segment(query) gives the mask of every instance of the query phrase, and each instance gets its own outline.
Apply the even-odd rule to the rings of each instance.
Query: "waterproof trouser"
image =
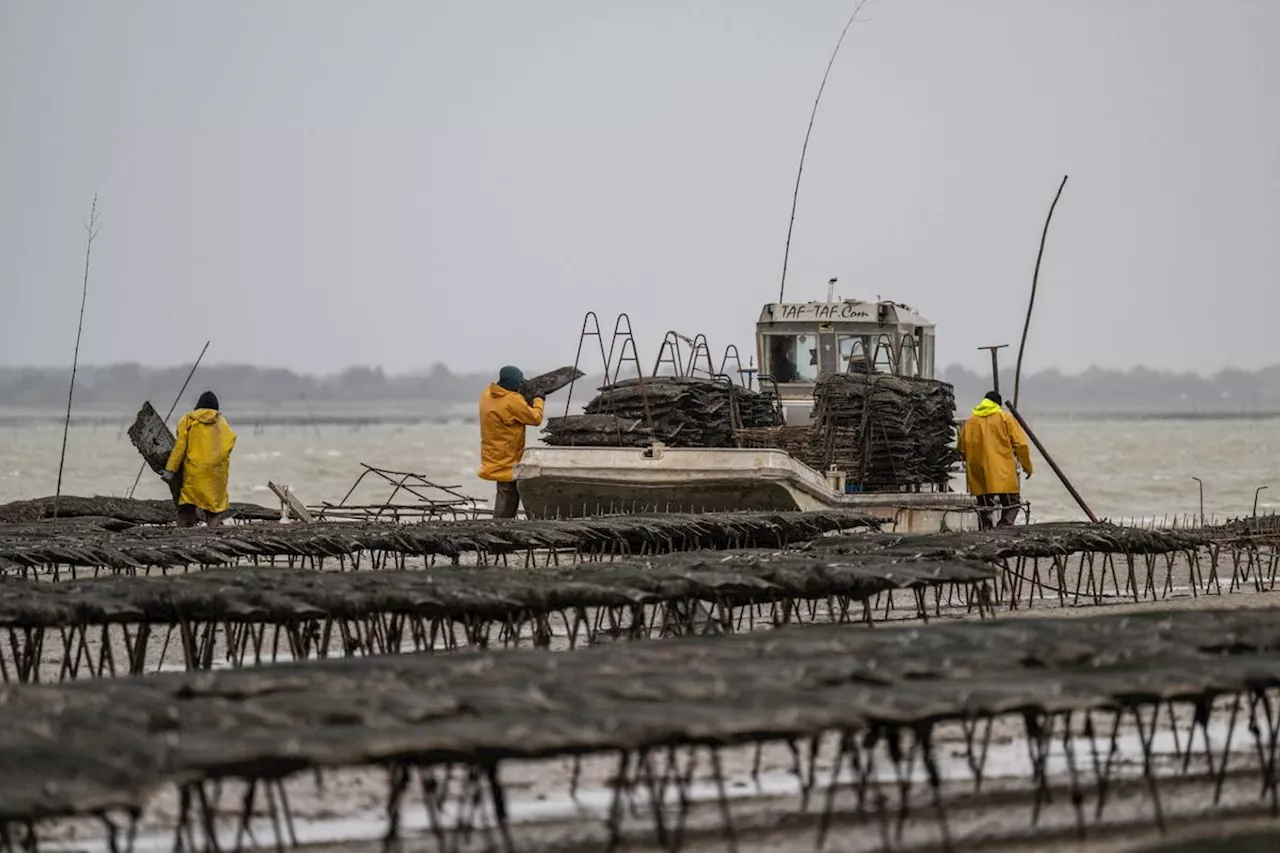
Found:
[[[994,527],[1010,527],[1015,524],[1020,510],[1020,494],[1016,493],[983,494],[977,496],[979,528],[983,530],[988,530]],[[998,519],[993,526],[993,518],[996,514],[993,510],[998,507],[1002,508]]]
[[[220,527],[225,513],[211,513],[192,504],[186,503],[178,505],[178,527],[193,527],[202,519],[209,528]]]
[[[515,481],[496,482],[496,492],[493,515],[494,518],[515,518],[519,507],[520,499],[518,487]]]

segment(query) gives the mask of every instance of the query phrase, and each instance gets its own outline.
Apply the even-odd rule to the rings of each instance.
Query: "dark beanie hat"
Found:
[[[201,394],[198,400],[196,408],[201,409],[206,409],[219,410],[220,408],[218,399],[214,393],[210,391],[206,391]]]
[[[989,400],[999,405],[1003,405],[1003,400],[1001,394],[995,390],[989,392],[985,395],[985,399]]]
[[[498,382],[499,386],[508,391],[515,392],[519,390],[523,383],[524,379],[522,371],[517,367],[508,365],[501,368],[499,375]]]

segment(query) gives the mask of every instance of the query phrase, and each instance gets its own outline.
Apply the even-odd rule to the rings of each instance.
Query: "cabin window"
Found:
[[[881,334],[875,341],[875,350],[873,360],[873,370],[878,373],[896,374],[896,356],[894,342],[890,336]]]
[[[921,377],[920,355],[917,337],[913,334],[904,334],[902,341],[901,354],[900,358],[902,367],[901,375],[908,377]]]
[[[767,335],[768,373],[779,383],[813,382],[817,379],[819,367],[819,343],[817,334],[805,335],[782,335],[773,334]]]
[[[840,372],[852,373],[861,372],[868,372],[871,359],[869,346],[870,342],[870,336],[841,336],[840,341]]]
[[[887,373],[891,374],[895,372],[896,359],[892,339],[886,335],[873,336],[869,335],[841,336],[840,348],[841,372],[851,373],[866,372]]]

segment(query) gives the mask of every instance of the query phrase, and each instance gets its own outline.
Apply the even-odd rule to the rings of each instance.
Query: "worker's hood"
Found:
[[[518,391],[524,383],[524,374],[519,368],[509,365],[501,368],[497,384],[510,391]]]
[[[993,401],[984,398],[974,409],[972,413],[974,417],[986,417],[1002,411],[1001,407]]]
[[[518,392],[508,390],[496,383],[491,383],[488,388],[488,392],[491,397],[496,399],[504,397]]]
[[[208,425],[216,423],[219,417],[219,413],[216,409],[201,408],[193,410],[190,414],[190,417],[197,422]]]

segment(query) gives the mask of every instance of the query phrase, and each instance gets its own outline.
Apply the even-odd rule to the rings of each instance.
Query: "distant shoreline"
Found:
[[[240,429],[250,429],[261,426],[356,426],[474,423],[479,419],[473,405],[425,402],[414,405],[392,402],[373,404],[317,401],[308,407],[291,404],[272,406],[251,403],[227,409],[225,413],[234,426]],[[71,426],[105,426],[125,428],[133,423],[137,410],[133,407],[99,404],[72,411]],[[0,429],[55,425],[62,425],[67,413],[46,408],[0,406]],[[179,409],[169,420],[172,427],[184,410]]]
[[[1238,412],[1137,411],[1125,410],[1069,411],[1067,410],[1024,411],[1031,417],[1043,417],[1058,420],[1165,421],[1264,421],[1280,419],[1280,411]]]
[[[310,410],[301,411],[296,407],[279,407],[273,412],[247,406],[238,412],[227,412],[232,423],[243,430],[261,427],[306,427],[329,426],[343,427],[475,424],[479,420],[472,407],[454,403],[408,407],[394,404],[330,403],[317,405]],[[1207,422],[1268,421],[1280,419],[1280,411],[1204,411],[1066,410],[1046,409],[1023,412],[1033,420],[1072,421],[1203,421]],[[0,430],[62,424],[66,413],[43,409],[7,408],[0,406]],[[71,424],[78,427],[128,427],[136,412],[114,407],[86,407],[87,411],[73,412]],[[958,407],[956,417],[962,420],[968,413]]]
[[[460,424],[475,424],[479,419],[475,416],[409,415],[382,415],[282,416],[238,417],[234,419],[234,426],[241,430],[257,427],[362,426],[396,425],[409,426],[427,424],[437,425]],[[0,415],[0,429],[15,429],[34,426],[62,425],[63,417]],[[93,426],[126,427],[133,422],[132,416],[72,415],[71,427]]]

